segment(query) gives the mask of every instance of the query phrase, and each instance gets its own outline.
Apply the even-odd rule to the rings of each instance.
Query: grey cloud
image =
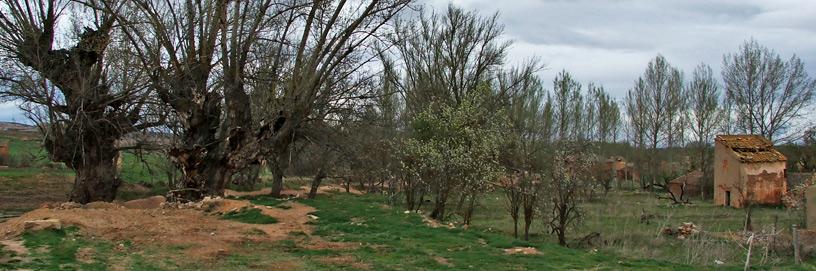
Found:
[[[644,70],[648,61],[658,53],[663,54],[673,64],[689,73],[699,62],[704,62],[719,72],[723,54],[735,52],[744,41],[753,37],[762,44],[774,49],[786,58],[795,53],[801,58],[812,76],[816,76],[816,22],[816,1],[798,0],[765,1],[759,0],[727,0],[723,1],[691,0],[658,1],[644,0],[589,1],[531,0],[503,1],[491,0],[458,0],[453,4],[488,15],[499,11],[501,22],[505,24],[507,35],[522,49],[512,49],[509,55],[512,63],[534,55],[541,57],[550,67],[540,75],[548,82],[559,70],[566,69],[583,81],[594,81],[605,85],[620,98]],[[445,0],[427,0],[426,3],[435,8],[444,8],[450,2]]]

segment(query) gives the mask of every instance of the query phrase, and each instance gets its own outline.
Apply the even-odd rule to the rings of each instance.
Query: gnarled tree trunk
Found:
[[[77,165],[73,168],[76,172],[76,178],[69,199],[74,202],[85,203],[97,201],[111,201],[115,199],[117,190],[122,181],[117,177],[116,160],[118,155],[115,150],[112,157],[110,150],[103,150],[103,147],[94,147],[83,155],[86,159],[87,163],[82,165]]]

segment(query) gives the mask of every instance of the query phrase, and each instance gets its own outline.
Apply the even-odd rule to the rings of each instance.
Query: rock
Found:
[[[133,200],[122,203],[122,206],[129,209],[151,209],[162,208],[166,203],[166,198],[163,196],[155,196],[146,198]]]
[[[43,219],[45,220],[40,220],[24,221],[24,229],[31,231],[37,231],[49,229],[62,229],[62,222],[58,219]]]
[[[70,209],[81,208],[82,206],[81,204],[74,202],[66,202],[59,205],[58,209]]]

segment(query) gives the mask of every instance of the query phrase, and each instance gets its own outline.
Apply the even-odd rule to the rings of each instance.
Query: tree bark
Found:
[[[89,202],[100,201],[111,201],[115,199],[117,190],[122,181],[117,177],[115,162],[118,156],[118,152],[116,152],[112,145],[107,147],[96,145],[86,145],[86,152],[82,155],[85,159],[85,164],[73,165],[73,167],[76,172],[76,178],[70,196],[69,200],[75,202],[84,204]]]
[[[277,162],[273,162],[268,164],[273,176],[273,179],[270,196],[274,197],[281,197],[281,193],[283,189],[283,167]]]
[[[524,240],[529,241],[529,230],[531,225],[533,221],[534,211],[533,205],[529,205],[524,207],[524,218],[525,222],[524,227]]]
[[[314,199],[316,196],[319,187],[322,181],[326,176],[326,172],[324,168],[324,167],[321,166],[318,170],[313,179],[310,190],[308,195],[308,199]]]

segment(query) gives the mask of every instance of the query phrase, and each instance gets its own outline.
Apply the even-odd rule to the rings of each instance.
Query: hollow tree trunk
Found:
[[[87,145],[83,156],[85,160],[82,164],[78,164],[73,166],[76,176],[69,200],[78,203],[85,203],[97,201],[111,201],[115,199],[117,190],[122,181],[118,178],[115,164],[118,154],[115,150],[112,145],[107,148],[97,145]]]

